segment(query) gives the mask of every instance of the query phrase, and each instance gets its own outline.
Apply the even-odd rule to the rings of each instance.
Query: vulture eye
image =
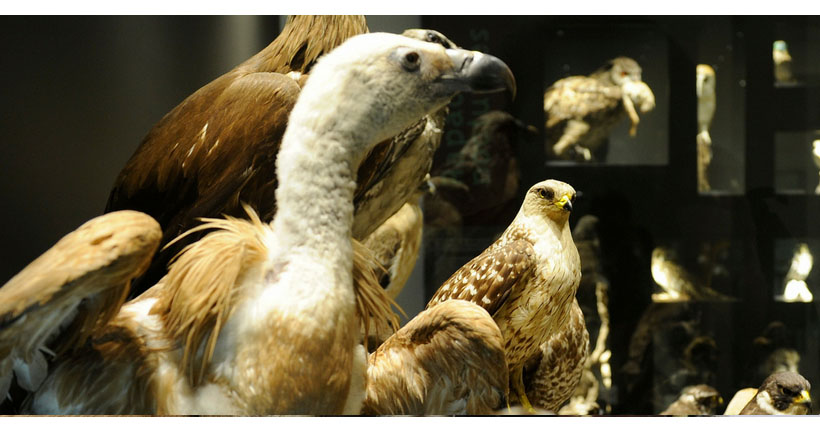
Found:
[[[428,32],[426,37],[428,42],[439,44],[443,45],[443,42],[439,36],[431,32]]]
[[[572,202],[570,203],[574,203],[576,199],[576,194],[573,194],[570,200]]]
[[[411,71],[419,69],[420,59],[419,54],[411,51],[405,54],[403,61],[403,65],[406,70]]]
[[[540,197],[546,199],[550,200],[554,198],[554,194],[551,190],[545,189],[539,189],[538,193]]]

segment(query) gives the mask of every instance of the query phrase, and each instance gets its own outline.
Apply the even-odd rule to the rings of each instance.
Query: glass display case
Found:
[[[820,18],[811,16],[555,16],[426,16],[368,18],[371,30],[399,32],[411,26],[438,30],[462,48],[482,50],[503,60],[515,74],[518,94],[460,95],[453,100],[430,176],[438,191],[422,200],[425,222],[418,264],[397,301],[410,319],[421,311],[435,291],[450,275],[492,243],[514,218],[528,187],[549,177],[569,183],[579,192],[570,219],[584,271],[577,297],[590,333],[590,351],[597,351],[592,375],[597,382],[595,414],[646,415],[662,413],[687,385],[706,384],[716,388],[726,404],[740,388],[757,387],[768,374],[783,369],[798,371],[813,384],[812,396],[820,397],[820,320],[818,313],[820,275],[814,265],[820,245]],[[15,46],[5,58],[20,58],[3,69],[7,90],[0,136],[4,141],[2,193],[18,211],[3,221],[20,231],[4,231],[3,283],[67,231],[100,212],[116,174],[153,123],[187,95],[267,44],[279,31],[282,21],[275,16],[223,22],[223,18],[80,18],[5,18],[6,45],[19,44],[38,27],[48,29],[27,42],[36,54]],[[639,64],[641,86],[573,87],[574,94],[601,96],[607,108],[584,107],[592,112],[570,118],[546,106],[549,93],[568,77],[587,77],[621,56]],[[454,188],[477,192],[469,203],[454,209],[452,182],[445,173],[461,161],[461,150],[481,131],[477,126],[500,116],[506,112],[505,148],[480,148],[488,159],[505,162],[501,176],[474,176]],[[211,44],[231,26],[245,29],[210,58]],[[589,145],[561,139],[578,129],[598,133]],[[72,71],[55,73],[43,59],[63,48],[58,60]],[[62,160],[74,161],[81,178],[48,178],[71,173]],[[503,192],[488,191],[488,181],[504,178]],[[43,213],[56,200],[62,221]],[[99,42],[93,32],[114,32],[118,37]],[[5,402],[0,413],[17,413],[17,403]],[[145,57],[138,62],[122,53],[135,50]],[[101,69],[119,77],[91,79]],[[194,35],[211,35],[188,50]],[[38,70],[31,76],[17,76],[25,69]],[[241,59],[234,45],[243,45]]]

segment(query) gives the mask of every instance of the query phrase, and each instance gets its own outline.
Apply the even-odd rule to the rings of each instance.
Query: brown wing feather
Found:
[[[228,215],[241,217],[245,215],[241,207],[241,202],[251,202],[265,220],[270,220],[275,212],[275,159],[287,122],[287,117],[301,90],[293,79],[277,73],[252,73],[232,80],[212,102],[210,111],[185,124],[175,123],[150,134],[122,172],[110,197],[108,210],[122,206],[143,210],[155,216],[164,227],[163,245],[199,223],[198,218]],[[135,290],[141,292],[155,284],[164,273],[169,262],[183,247],[203,235],[196,234],[159,253]]]
[[[497,326],[487,312],[475,304],[459,300],[451,300],[420,313],[370,355],[369,360],[366,397],[362,411],[364,415],[405,414],[416,415],[489,414],[503,404],[507,391],[508,372],[504,354],[503,338]]]
[[[60,328],[67,333],[51,345],[59,352],[83,343],[97,329],[103,326],[116,314],[126,297],[130,280],[143,272],[159,244],[161,234],[158,223],[148,215],[132,211],[119,211],[92,219],[64,237],[0,288],[0,382],[10,375],[12,361],[17,357],[29,363]]]
[[[517,286],[520,281],[526,281],[535,270],[534,251],[531,243],[523,239],[519,239],[500,246],[493,246],[463,266],[441,285],[428,303],[428,308],[449,299],[458,299],[467,300],[477,304],[485,309],[492,315],[503,305],[513,288]]]

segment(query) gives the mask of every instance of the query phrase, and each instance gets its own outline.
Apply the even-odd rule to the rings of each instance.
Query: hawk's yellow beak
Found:
[[[795,398],[794,403],[811,403],[811,399],[808,391],[806,390],[802,390],[799,397]]]
[[[571,212],[573,208],[572,207],[571,199],[569,195],[564,195],[559,201],[555,203],[558,207]]]

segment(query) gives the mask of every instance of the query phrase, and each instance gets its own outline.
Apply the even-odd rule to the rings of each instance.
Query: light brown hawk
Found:
[[[528,361],[541,353],[541,345],[570,321],[573,301],[581,277],[579,256],[571,235],[568,219],[576,193],[570,185],[556,180],[547,180],[536,184],[530,188],[516,217],[499,238],[481,254],[466,264],[441,285],[428,304],[428,309],[448,299],[459,299],[471,301],[485,308],[493,317],[504,336],[507,361],[509,366],[511,387],[525,408],[533,409],[525,393],[522,370]]]

